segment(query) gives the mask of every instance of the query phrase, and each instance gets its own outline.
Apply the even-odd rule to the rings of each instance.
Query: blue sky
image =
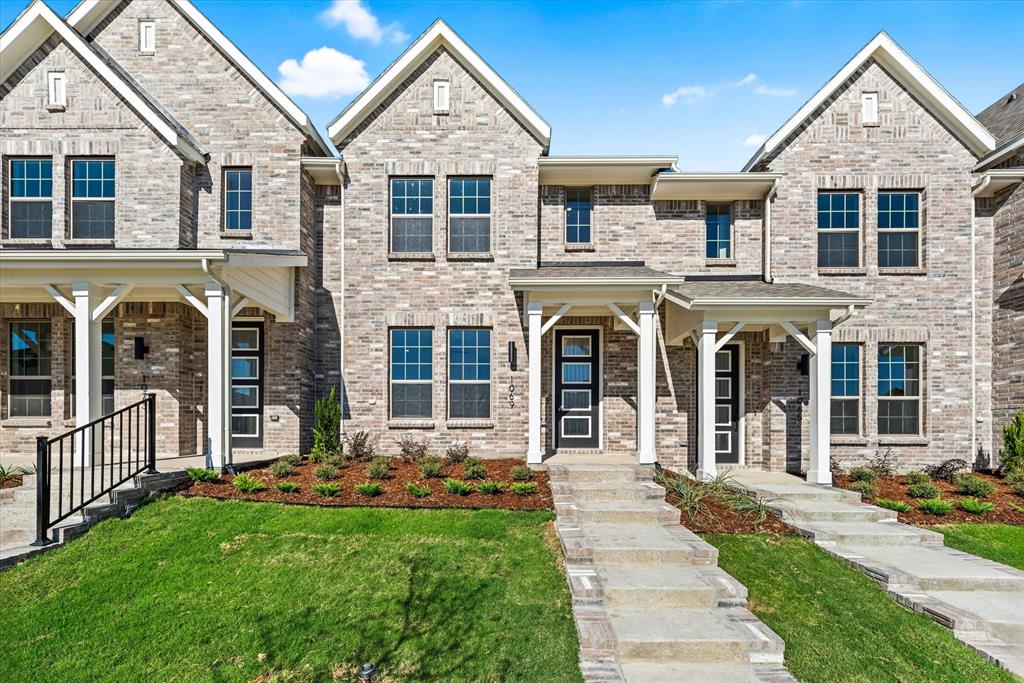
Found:
[[[335,0],[194,0],[199,7],[272,78],[287,85],[297,101],[321,128],[438,16],[449,22],[553,127],[551,154],[678,154],[683,170],[738,170],[756,148],[757,136],[770,135],[878,31],[883,28],[974,114],[1024,80],[1024,59],[1019,38],[1024,27],[1024,2],[693,2],[689,3],[517,2],[346,2]],[[7,26],[24,6],[15,0],[0,1],[0,24]],[[65,14],[76,3],[72,0],[50,0],[52,8]]]

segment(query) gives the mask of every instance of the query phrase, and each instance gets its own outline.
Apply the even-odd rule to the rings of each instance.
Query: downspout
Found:
[[[855,304],[851,304],[847,306],[846,312],[836,319],[831,321],[833,329],[847,320],[854,314],[855,310]]]
[[[771,222],[772,200],[777,191],[778,180],[774,180],[770,189],[765,196],[764,203],[763,255],[763,278],[766,283],[773,283],[774,279],[771,273],[771,240],[772,236],[771,227]]]
[[[340,422],[341,437],[344,437],[345,430],[344,407],[346,403],[347,384],[345,377],[345,199],[344,176],[344,163],[342,159],[337,159],[335,169],[339,182],[340,224],[339,255],[340,270],[339,275],[340,304],[339,311],[340,318],[339,329],[340,398],[342,409],[342,418]]]
[[[973,200],[991,184],[992,175],[986,174],[983,178],[981,184],[972,191],[972,214],[970,238],[970,267],[971,289],[971,380],[972,408],[971,433],[971,458],[970,462],[974,462],[976,455],[975,450],[977,446],[977,412],[976,355],[977,350],[976,305],[976,212]]]
[[[222,337],[226,344],[230,344],[231,334],[232,315],[231,290],[230,286],[212,271],[208,258],[202,258],[201,263],[202,271],[215,282],[222,287],[227,303],[227,313],[224,317],[225,330],[222,330]],[[231,447],[230,419],[224,419],[222,441],[226,455],[224,467],[229,471],[234,471],[233,464],[233,451]],[[224,384],[222,391],[225,402],[230,401],[230,381],[227,371],[221,380]],[[208,378],[208,383],[213,379]]]

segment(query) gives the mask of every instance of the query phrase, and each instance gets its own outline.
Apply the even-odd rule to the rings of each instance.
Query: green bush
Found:
[[[444,474],[444,464],[438,456],[427,456],[420,459],[418,463],[421,474],[424,478],[441,478]]]
[[[954,487],[956,492],[965,495],[977,497],[986,497],[997,490],[996,484],[983,478],[964,473],[956,476],[954,480]]]
[[[666,489],[666,499],[686,513],[691,520],[702,514],[708,514],[708,509],[703,501],[709,493],[710,489],[700,485],[695,482],[680,476],[670,476],[660,469],[655,475],[655,481]]]
[[[864,497],[873,497],[877,491],[876,487],[870,481],[855,481],[847,486],[848,489],[859,493]]]
[[[190,468],[186,468],[186,473],[192,482],[208,482],[216,480],[219,476],[217,470],[206,468],[188,467]]]
[[[302,464],[302,457],[299,455],[294,453],[290,453],[284,455],[279,458],[279,461],[287,462],[289,464],[296,467]]]
[[[936,465],[926,466],[923,470],[935,479],[952,482],[957,474],[965,470],[970,470],[970,465],[966,460],[954,458],[942,462]]]
[[[1016,411],[1013,420],[1002,428],[1003,445],[999,455],[1000,462],[999,467],[1002,472],[1024,472],[1024,412]]]
[[[332,482],[325,482],[321,483],[317,483],[313,485],[313,490],[319,497],[337,497],[341,492],[341,488],[340,484]]]
[[[511,492],[518,495],[527,495],[535,493],[537,486],[535,482],[513,482],[510,487]]]
[[[338,478],[339,474],[338,468],[332,465],[325,464],[318,467],[314,470],[314,476],[319,479],[327,481],[328,480],[333,480]]]
[[[504,483],[495,481],[484,481],[476,484],[476,490],[481,493],[492,495],[500,494],[505,490],[506,486]]]
[[[373,479],[382,480],[389,479],[391,475],[392,463],[390,458],[386,456],[376,456],[367,466],[367,475]]]
[[[465,479],[478,480],[487,478],[487,471],[486,467],[481,459],[476,457],[467,457],[463,463],[463,474]]]
[[[957,503],[961,509],[969,513],[982,516],[994,510],[996,506],[994,503],[986,501],[980,501],[975,498],[964,498]]]
[[[883,498],[876,498],[873,504],[887,509],[905,513],[912,511],[913,507],[906,502]]]
[[[295,493],[300,490],[300,486],[293,482],[287,481],[279,482],[274,485],[274,488],[278,491],[282,493]]]
[[[511,468],[510,473],[511,478],[515,481],[529,481],[532,476],[532,471],[527,465],[518,465]]]
[[[941,492],[937,486],[931,483],[911,484],[907,490],[908,495],[913,498],[933,499],[938,497]]]
[[[333,466],[340,469],[347,465],[343,455],[339,453],[330,453],[322,460],[325,464]]]
[[[446,458],[449,464],[459,464],[465,461],[469,454],[469,447],[467,443],[461,442],[457,442],[446,449]]]
[[[911,485],[929,483],[932,479],[930,475],[921,471],[914,471],[907,473],[905,478],[907,484]]]
[[[916,505],[920,510],[928,514],[940,516],[948,514],[953,509],[953,503],[948,501],[942,500],[937,497],[919,500]]]
[[[896,459],[895,454],[891,448],[888,448],[884,451],[876,450],[875,456],[869,461],[867,467],[875,473],[878,478],[889,478],[893,476],[895,472]]]
[[[356,491],[362,495],[368,497],[374,497],[378,495],[382,492],[382,488],[380,484],[376,482],[366,482],[356,485]]]
[[[852,481],[869,482],[873,482],[878,476],[874,470],[867,467],[852,467],[849,471],[848,475]]]
[[[351,434],[346,434],[345,441],[347,448],[347,452],[349,457],[360,462],[370,462],[376,455],[376,441],[367,430],[360,430]]]
[[[1015,494],[1022,496],[1024,496],[1024,470],[1018,470],[1008,474],[1005,478],[1004,481]]]
[[[281,459],[271,464],[268,470],[271,475],[280,478],[285,478],[295,473],[295,467],[291,464]]]
[[[416,483],[411,481],[406,483],[406,488],[411,495],[417,498],[422,498],[430,495],[431,489],[425,485],[419,485]]]
[[[720,493],[716,497],[722,500],[734,512],[751,515],[755,526],[762,524],[767,518],[770,513],[770,504],[774,499],[756,495],[743,491],[731,490]]]
[[[410,434],[404,434],[399,443],[400,452],[400,456],[404,463],[408,464],[412,464],[427,456],[429,443],[426,438],[419,440]]]
[[[247,493],[255,493],[263,490],[267,487],[261,482],[248,474],[239,474],[233,478],[232,485],[238,490]]]
[[[342,450],[340,430],[342,413],[340,401],[337,400],[335,388],[333,386],[327,395],[322,397],[315,402],[314,409],[313,442],[312,452],[320,454],[337,453]]]
[[[451,494],[463,496],[468,495],[473,492],[473,487],[469,484],[465,482],[451,478],[445,480],[443,486],[445,491]]]

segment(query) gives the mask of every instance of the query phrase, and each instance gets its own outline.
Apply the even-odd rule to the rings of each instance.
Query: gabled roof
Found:
[[[188,0],[167,0],[241,72],[275,104],[299,130],[306,134],[325,155],[333,156],[333,150],[322,137],[311,119],[261,70],[203,14]],[[67,16],[68,23],[85,36],[102,22],[123,0],[82,0]]]
[[[792,134],[868,60],[874,58],[920,101],[978,157],[983,156],[995,148],[995,140],[992,134],[882,30],[865,46],[781,127],[771,136],[744,166],[743,171],[750,170],[759,162],[770,155]]]
[[[977,119],[996,137],[999,147],[1003,146],[1024,134],[1024,83],[1020,83],[1015,89],[1003,96],[977,115]]]
[[[35,0],[0,37],[0,82],[6,81],[24,62],[27,58],[55,33],[145,121],[169,145],[187,158],[201,162],[206,161],[207,152],[183,126],[157,104],[155,99],[143,90],[113,59],[90,44],[40,0]]]
[[[528,130],[547,148],[550,144],[551,126],[457,34],[442,19],[438,19],[379,76],[328,125],[328,133],[336,146],[373,111],[421,64],[439,47],[443,46],[472,74],[482,82],[491,94],[509,110],[524,127]]]

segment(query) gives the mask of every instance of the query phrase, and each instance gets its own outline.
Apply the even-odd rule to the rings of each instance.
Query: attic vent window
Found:
[[[447,80],[435,80],[433,83],[433,109],[435,114],[448,114],[450,103],[450,82]]]
[[[862,106],[862,123],[866,126],[875,126],[879,125],[878,110],[878,92],[866,92],[862,94],[861,102]]]
[[[155,53],[155,20],[139,20],[139,47],[140,53],[150,55]]]
[[[50,71],[48,74],[48,109],[51,111],[62,111],[66,108],[67,100],[66,73],[62,71]]]

